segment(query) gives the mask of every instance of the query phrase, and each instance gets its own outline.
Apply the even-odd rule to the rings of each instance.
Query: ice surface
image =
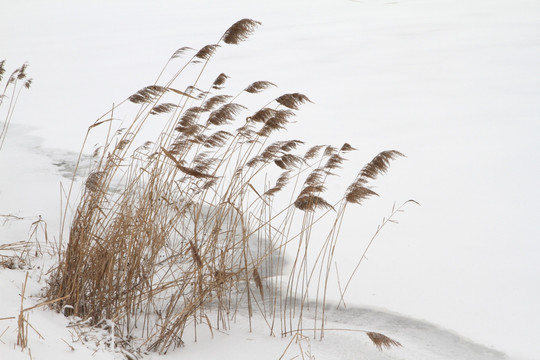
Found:
[[[376,306],[441,325],[485,345],[532,360],[540,350],[537,338],[540,333],[539,230],[536,222],[539,216],[537,179],[540,175],[540,75],[540,2],[531,0],[417,1],[274,1],[259,5],[246,1],[209,2],[164,1],[156,4],[128,1],[83,3],[54,1],[0,2],[0,47],[10,69],[28,60],[34,87],[22,93],[4,149],[0,153],[0,212],[33,219],[41,214],[55,230],[60,210],[60,182],[68,171],[89,125],[116,103],[153,81],[168,57],[180,46],[198,47],[215,41],[230,24],[243,17],[253,17],[264,24],[246,44],[220,49],[208,71],[210,79],[224,70],[231,78],[231,86],[240,89],[254,80],[268,80],[277,83],[281,92],[303,91],[315,102],[303,108],[289,134],[314,143],[350,143],[360,150],[348,163],[350,176],[380,150],[397,149],[408,156],[393,163],[389,174],[377,182],[377,190],[382,196],[347,214],[348,224],[342,230],[341,252],[336,255],[341,277],[349,274],[358,260],[357,255],[394,203],[413,198],[423,205],[406,209],[398,226],[387,227],[376,241],[347,295],[347,305]],[[0,241],[13,241],[27,236],[26,224],[3,226]],[[33,129],[15,127],[21,123]],[[441,335],[441,342],[453,340]]]

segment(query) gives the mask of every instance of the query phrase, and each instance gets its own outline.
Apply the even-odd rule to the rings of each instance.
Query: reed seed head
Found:
[[[317,156],[321,149],[325,147],[325,145],[317,145],[313,146],[305,153],[304,158],[306,160],[310,160],[316,157],[318,157]]]
[[[261,23],[261,22],[246,18],[235,22],[224,34],[222,38],[226,44],[237,44],[247,39]]]
[[[362,184],[358,182],[354,182],[349,188],[346,194],[345,198],[347,202],[352,203],[360,204],[366,199],[373,196],[378,196],[378,194],[372,190],[366,187]]]
[[[324,209],[330,208],[334,209],[332,205],[330,205],[327,201],[320,197],[312,194],[302,195],[298,197],[294,203],[295,207],[303,211],[314,211],[319,208]]]
[[[184,111],[179,121],[179,125],[184,126],[182,127],[187,127],[191,126],[195,124],[202,111],[203,110],[199,107],[191,107]]]
[[[161,104],[156,106],[151,109],[150,114],[154,115],[162,113],[168,113],[172,111],[178,107],[178,105],[171,103],[163,103]]]
[[[229,77],[226,74],[222,73],[215,79],[215,80],[212,85],[212,88],[215,89],[222,89],[222,86],[226,81]]]
[[[276,130],[285,129],[286,124],[289,122],[288,118],[294,115],[293,111],[287,110],[276,110],[272,117],[267,120],[262,128],[257,133],[259,136],[266,137],[268,136]]]
[[[284,172],[283,172],[277,180],[275,186],[264,193],[264,195],[270,196],[274,195],[280,191],[286,186],[289,181],[291,177],[291,172],[292,171],[288,170]]]
[[[248,86],[243,90],[249,93],[259,93],[272,86],[274,87],[277,86],[273,83],[268,81],[256,81]]]
[[[384,151],[380,153],[371,160],[361,171],[359,175],[363,178],[375,179],[378,175],[385,174],[389,167],[390,161],[405,155],[395,150],[390,150],[388,151]]]
[[[291,154],[284,154],[279,158],[274,160],[275,164],[281,168],[285,170],[289,169],[290,168],[297,167],[301,166],[304,162],[302,158],[298,156]]]
[[[291,93],[289,94],[285,94],[277,98],[276,101],[280,104],[286,107],[294,110],[298,110],[299,109],[299,105],[303,104],[306,102],[312,102],[307,96],[299,93]]]
[[[388,337],[380,333],[374,332],[367,332],[366,334],[379,350],[380,351],[384,350],[382,348],[390,349],[392,347],[400,347],[402,346],[399,342]]]
[[[327,161],[324,167],[325,169],[330,170],[334,169],[341,168],[341,164],[345,161],[345,158],[338,154],[335,154],[331,156],[330,157]]]
[[[341,147],[340,151],[343,152],[347,152],[352,151],[357,149],[353,147],[349,144],[347,143],[343,143],[345,144]]]
[[[232,97],[233,96],[225,95],[217,95],[210,98],[204,102],[201,108],[201,111],[212,111],[217,106],[219,106],[229,101]]]
[[[94,192],[98,191],[100,189],[100,185],[105,172],[102,171],[98,171],[90,173],[85,183],[85,186],[89,191]]]
[[[262,109],[258,111],[253,115],[252,116],[247,118],[248,121],[259,122],[264,123],[269,119],[274,116],[277,112],[277,110],[269,108],[262,108]]]
[[[209,136],[204,143],[203,146],[208,147],[206,148],[222,147],[232,135],[232,134],[226,131],[224,131],[220,130]]]
[[[22,80],[22,79],[26,78],[26,71],[28,67],[28,65],[29,64],[25,63],[19,69],[17,77],[18,80]]]
[[[163,95],[167,90],[167,88],[160,86],[156,85],[152,85],[144,88],[129,97],[129,101],[134,102],[132,103],[139,104],[148,103],[154,101],[156,97]]]
[[[180,48],[174,52],[170,59],[173,59],[178,58],[185,54],[186,52],[194,50],[193,48],[189,47],[182,47]]]
[[[219,46],[220,45],[214,44],[209,44],[200,49],[195,55],[195,57],[204,60],[208,60],[215,52]]]
[[[238,113],[243,109],[248,109],[244,106],[239,104],[233,103],[228,103],[215,110],[209,115],[208,122],[209,124],[218,125],[222,125],[231,122]]]
[[[3,75],[5,72],[5,60],[1,60],[0,63],[0,81],[2,80],[3,76]]]

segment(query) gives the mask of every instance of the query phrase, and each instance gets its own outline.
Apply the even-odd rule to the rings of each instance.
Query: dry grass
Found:
[[[22,288],[21,292],[21,296],[20,313],[19,311],[17,326],[18,324],[17,341],[17,345],[21,347],[21,349],[26,349],[28,342],[28,324],[29,324],[27,315],[25,315],[24,309],[23,305],[26,291],[26,287],[28,278],[28,273],[27,271],[25,278]]]
[[[0,219],[3,219],[0,226],[6,225],[8,223],[16,221],[21,221],[29,223],[29,233],[27,240],[10,243],[0,244],[0,268],[4,267],[11,269],[26,269],[31,267],[32,258],[43,255],[46,251],[50,253],[56,252],[56,249],[51,248],[52,243],[48,240],[47,224],[40,215],[36,217],[23,217],[11,215],[0,215]]]
[[[94,153],[95,168],[89,176],[69,225],[67,206],[61,228],[69,229],[69,240],[61,239],[59,262],[51,277],[48,295],[50,299],[62,299],[57,306],[95,325],[107,320],[114,324],[115,335],[125,339],[143,339],[133,346],[162,353],[181,345],[186,328],[204,324],[211,329],[228,329],[238,311],[246,311],[250,318],[256,316],[264,319],[271,334],[285,335],[292,332],[301,333],[305,306],[311,300],[307,290],[315,287],[316,314],[314,327],[323,335],[326,295],[334,250],[339,237],[339,228],[348,203],[359,203],[374,194],[368,183],[387,170],[390,160],[402,155],[396,151],[383,152],[366,165],[340,199],[331,202],[324,198],[325,183],[340,167],[352,146],[345,144],[340,147],[321,145],[299,151],[305,144],[298,139],[276,139],[302,104],[310,101],[301,93],[283,94],[255,112],[234,101],[239,97],[221,93],[228,76],[221,73],[212,84],[199,84],[207,63],[221,46],[244,41],[260,23],[246,18],[232,25],[217,43],[201,47],[167,82],[148,86],[129,97],[91,125],[88,130],[109,126],[103,148]],[[307,259],[313,228],[324,216],[335,216],[324,243],[314,262]],[[114,133],[110,124],[116,110],[135,107],[136,114],[124,130]],[[139,138],[142,127],[150,120],[164,124],[161,134],[152,143]],[[255,81],[241,93],[264,95],[264,90],[275,85],[267,81]],[[198,66],[197,78],[184,90],[178,84]],[[167,63],[166,68],[193,49],[181,47]],[[286,206],[278,208],[277,196],[290,200]],[[285,255],[291,253],[294,260],[287,272]],[[272,186],[267,179],[276,179]]]
[[[21,90],[24,89],[29,89],[33,80],[27,76],[28,64],[24,64],[12,72],[6,82],[0,95],[0,108],[6,100],[7,104],[6,112],[0,133],[0,151],[4,144],[7,134]],[[0,64],[0,85],[6,70],[5,66],[7,61],[1,59]]]

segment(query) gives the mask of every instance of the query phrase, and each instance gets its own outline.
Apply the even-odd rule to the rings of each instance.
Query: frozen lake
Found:
[[[216,41],[230,24],[246,16],[264,23],[249,41],[238,46],[220,48],[208,69],[209,79],[225,71],[232,89],[240,89],[257,79],[275,82],[279,93],[299,91],[314,101],[301,109],[288,135],[316,144],[349,142],[358,149],[349,159],[343,178],[350,177],[381,150],[396,149],[408,156],[393,162],[388,174],[377,181],[375,190],[382,195],[348,211],[337,258],[340,274],[349,274],[383,216],[387,216],[393,204],[415,198],[422,206],[410,206],[399,217],[400,224],[387,226],[377,238],[348,293],[346,304],[381,308],[443,326],[484,345],[532,360],[540,350],[537,338],[540,333],[539,230],[536,222],[540,215],[538,181],[540,171],[540,1],[477,0],[471,1],[273,1],[263,5],[244,1],[210,2],[163,1],[156,5],[130,1],[80,3],[0,1],[1,59],[6,58],[9,71],[28,60],[34,85],[21,95],[5,146],[0,155],[0,214],[49,217],[52,229],[59,212],[59,184],[79,149],[88,126],[112,106],[146,85],[152,84],[170,55],[182,45],[197,48]],[[30,149],[30,154],[19,158],[16,149]],[[51,172],[50,164],[63,164],[58,173]]]

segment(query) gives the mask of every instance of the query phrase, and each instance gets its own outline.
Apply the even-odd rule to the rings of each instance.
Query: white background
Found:
[[[375,190],[382,195],[350,210],[342,235],[342,250],[337,256],[341,274],[348,274],[383,216],[387,216],[393,204],[413,198],[423,206],[409,206],[399,218],[401,224],[388,226],[378,237],[347,296],[348,304],[371,305],[434,322],[489,346],[533,359],[539,352],[540,316],[539,213],[540,133],[540,1],[517,0],[315,1],[154,1],[79,2],[75,1],[0,1],[0,59],[7,59],[8,72],[28,60],[34,87],[22,94],[13,122],[32,126],[32,136],[43,138],[36,151],[52,148],[77,152],[87,127],[116,103],[153,81],[173,51],[182,46],[198,47],[217,41],[225,29],[238,19],[249,17],[264,23],[247,43],[220,49],[207,72],[212,79],[222,71],[231,77],[231,86],[240,89],[255,80],[275,81],[282,93],[298,91],[306,94],[315,102],[303,108],[289,134],[315,144],[349,142],[359,150],[350,158],[344,178],[350,177],[381,150],[396,149],[408,156],[394,162],[388,175],[377,181]],[[58,188],[31,188],[20,192],[0,188],[0,213],[58,214],[59,204]],[[8,178],[10,170],[0,166],[0,177]],[[17,156],[0,152],[0,158]]]

